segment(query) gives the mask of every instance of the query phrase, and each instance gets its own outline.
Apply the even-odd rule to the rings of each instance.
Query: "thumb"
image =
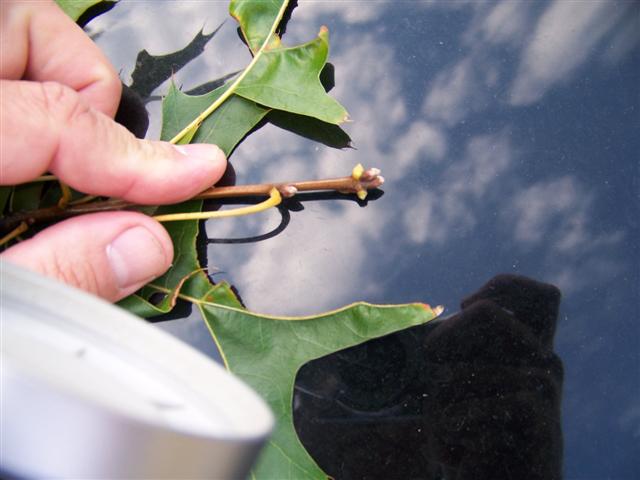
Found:
[[[171,238],[158,222],[145,215],[133,212],[105,212],[78,217],[61,222],[18,244],[3,252],[2,259],[25,267],[97,295],[109,301],[117,301],[132,293],[168,269],[174,256]]]

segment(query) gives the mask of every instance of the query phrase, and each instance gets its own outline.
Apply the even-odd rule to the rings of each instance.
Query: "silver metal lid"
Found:
[[[0,265],[1,387],[0,468],[4,473],[29,478],[200,478],[237,479],[246,477],[273,425],[273,417],[263,400],[248,387],[205,356],[151,325],[98,298],[2,261]]]

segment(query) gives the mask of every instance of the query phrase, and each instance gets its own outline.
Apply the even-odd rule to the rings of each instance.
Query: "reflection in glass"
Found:
[[[347,107],[354,122],[344,126],[357,150],[334,150],[267,124],[244,141],[232,157],[239,183],[256,183],[281,178],[318,178],[344,175],[357,161],[381,168],[387,180],[384,197],[364,208],[349,202],[307,202],[278,235],[256,243],[211,243],[207,252],[211,273],[236,285],[251,310],[289,315],[316,313],[362,299],[379,304],[422,300],[454,307],[461,297],[500,271],[526,275],[558,286],[564,294],[554,346],[565,367],[563,404],[564,468],[566,478],[640,478],[637,443],[640,426],[640,338],[637,320],[640,316],[638,157],[640,151],[638,89],[639,2],[631,1],[364,2],[344,0],[301,2],[293,14],[283,41],[288,45],[308,41],[322,24],[329,26],[336,84],[332,94]],[[160,54],[182,50],[204,26],[207,33],[227,18],[226,2],[142,2],[123,0],[110,12],[94,20],[99,43],[128,84],[139,50]],[[428,375],[414,361],[430,334],[427,326],[379,345],[375,342],[359,351],[365,367],[349,370],[352,392],[329,382],[297,385],[314,393],[331,394],[357,412],[389,411],[389,418],[400,418],[403,404],[393,390],[405,391],[415,378]],[[232,21],[227,21],[199,56],[174,75],[186,91],[241,68],[250,60]],[[350,455],[386,457],[397,439],[397,454],[425,466],[427,453],[412,445],[408,427],[406,440],[394,438],[380,418],[376,431],[351,447]],[[250,220],[208,222],[207,235],[216,239],[246,239],[275,230],[283,218],[275,210]],[[158,138],[161,102],[148,102],[151,119],[148,137]],[[212,342],[195,314],[188,341]],[[406,406],[423,413],[421,389]],[[394,370],[370,358],[392,358]],[[340,439],[319,433],[328,446]],[[444,373],[431,357],[430,371]],[[151,95],[166,93],[166,82]],[[327,365],[336,382],[343,378]],[[357,383],[353,371],[359,371],[363,381]]]
[[[519,276],[501,275],[491,280],[474,294],[463,300],[461,312],[441,322],[392,335],[309,363],[298,373],[294,403],[294,417],[297,430],[304,444],[328,474],[338,479],[484,479],[513,478],[549,480],[561,478],[563,449],[560,421],[560,405],[563,375],[562,363],[552,349],[561,293],[557,288]]]

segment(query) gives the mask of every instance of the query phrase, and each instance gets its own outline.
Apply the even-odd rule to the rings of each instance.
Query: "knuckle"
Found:
[[[53,117],[56,122],[71,123],[78,117],[82,116],[90,111],[90,107],[84,102],[78,93],[71,88],[56,82],[43,82],[41,85],[41,102],[44,109]]]
[[[88,82],[78,91],[83,91],[88,88],[93,91],[94,108],[111,117],[115,115],[119,105],[122,93],[122,83],[117,73],[105,58],[103,61],[98,61],[92,66],[90,74],[88,74]]]

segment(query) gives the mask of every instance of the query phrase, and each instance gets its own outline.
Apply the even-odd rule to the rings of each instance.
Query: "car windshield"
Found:
[[[297,431],[323,469],[336,478],[477,478],[487,465],[524,465],[544,479],[561,471],[564,478],[639,478],[638,439],[640,432],[640,333],[639,166],[640,4],[633,1],[433,1],[320,1],[299,1],[282,41],[290,46],[313,39],[322,25],[329,27],[335,85],[331,92],[348,110],[352,121],[344,125],[355,149],[335,149],[269,124],[247,136],[231,156],[237,184],[343,176],[357,163],[380,168],[386,180],[381,194],[365,203],[343,198],[310,197],[249,218],[208,221],[204,245],[212,280],[229,280],[251,311],[285,315],[315,314],[360,300],[385,304],[419,301],[443,305],[467,336],[438,333],[439,343],[429,340],[444,324],[407,332],[311,363],[299,375],[294,405]],[[193,41],[202,42],[198,54],[173,64],[173,80],[187,92],[243,68],[251,59],[223,2],[145,2],[122,0],[113,10],[91,21],[86,29],[121,73],[122,80],[143,96],[151,118],[147,138],[159,138],[162,97],[170,81],[131,78],[144,58],[181,51]],[[507,319],[489,329],[505,339],[521,328],[534,340],[497,342],[466,317],[459,303],[499,274],[510,274],[486,288],[512,281],[545,300],[527,306],[528,318],[540,316],[543,327],[527,325],[514,306],[499,304]],[[160,324],[215,357],[214,345],[196,311]],[[481,385],[465,391],[468,371],[459,367],[476,366]],[[522,357],[534,343],[535,361]],[[559,311],[555,294],[549,284],[561,291]],[[542,404],[527,402],[541,392]]]

